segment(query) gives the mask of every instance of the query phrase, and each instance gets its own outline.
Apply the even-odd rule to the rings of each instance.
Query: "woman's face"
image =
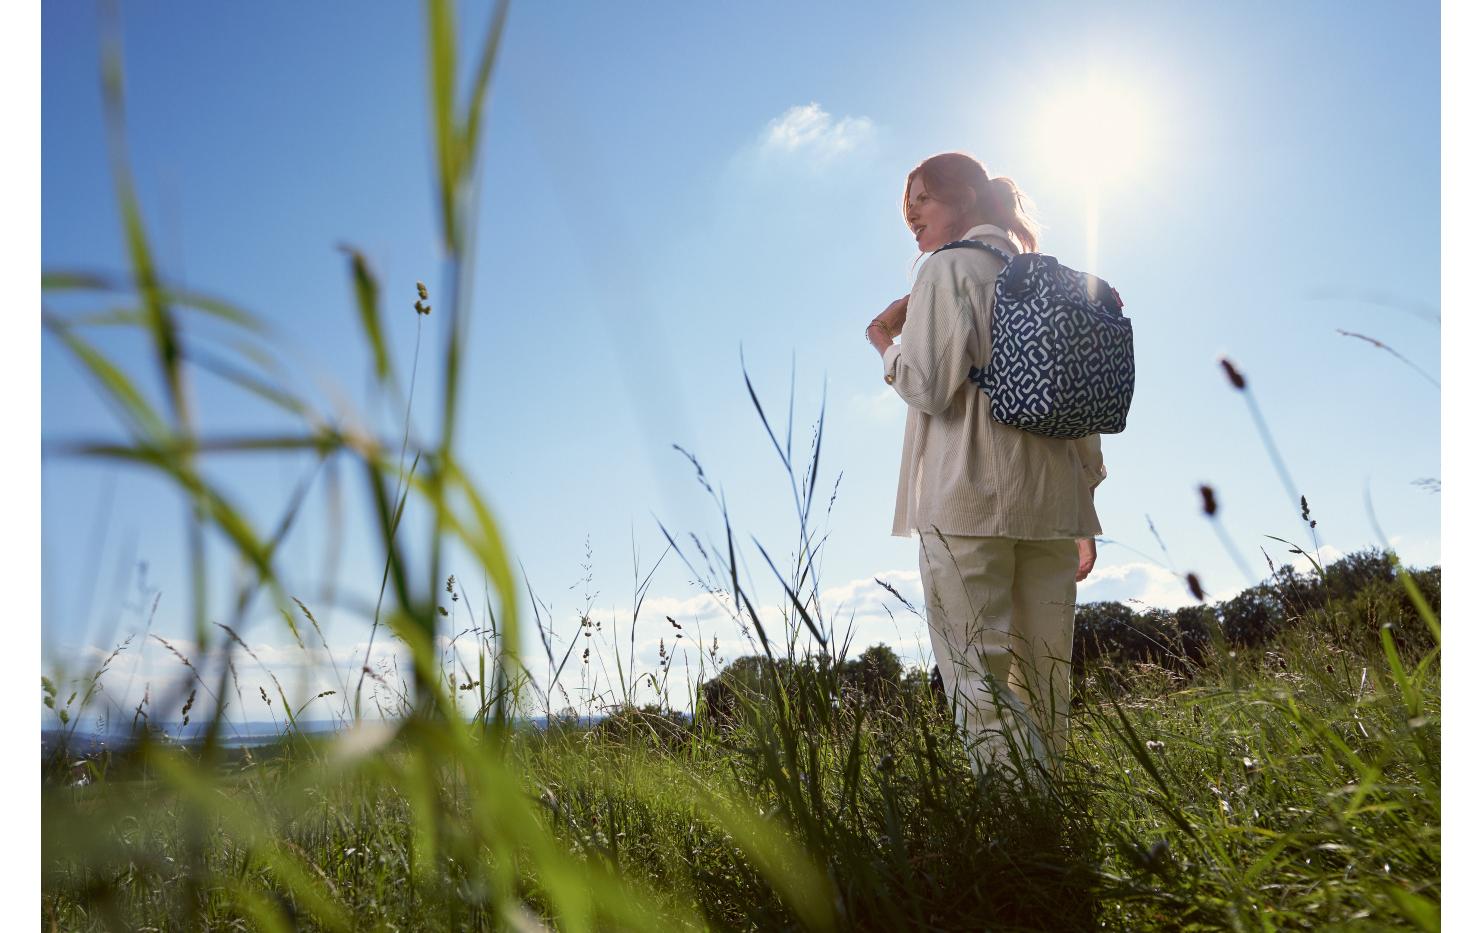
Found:
[[[919,249],[923,252],[931,252],[961,237],[969,227],[964,224],[962,212],[928,193],[922,180],[919,176],[912,180],[909,192],[909,204],[907,212],[907,221],[914,235]]]

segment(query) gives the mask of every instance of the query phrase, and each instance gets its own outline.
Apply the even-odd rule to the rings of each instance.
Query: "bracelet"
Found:
[[[869,339],[869,332],[872,328],[879,327],[889,338],[889,332],[883,323],[878,320],[874,320],[867,326],[865,336],[868,343]]]

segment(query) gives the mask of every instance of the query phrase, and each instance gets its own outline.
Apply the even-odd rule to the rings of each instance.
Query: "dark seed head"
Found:
[[[1242,391],[1246,388],[1246,381],[1243,375],[1228,358],[1222,357],[1219,361],[1233,387]]]
[[[1190,572],[1187,576],[1187,581],[1191,594],[1198,600],[1202,602],[1205,600],[1205,593],[1196,574]]]
[[[1212,517],[1217,513],[1217,503],[1214,490],[1211,486],[1205,484],[1198,487],[1203,501],[1203,510],[1206,515]]]

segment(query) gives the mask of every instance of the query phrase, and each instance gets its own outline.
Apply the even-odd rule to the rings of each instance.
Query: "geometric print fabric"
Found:
[[[939,248],[977,248],[994,254],[1006,264],[996,281],[991,328],[991,360],[986,368],[972,367],[968,377],[990,398],[990,414],[996,421],[1040,435],[1071,439],[1093,434],[1114,434],[1124,430],[1135,383],[1132,326],[1121,310],[1122,302],[1115,290],[1102,279],[1064,266],[1053,257],[1032,252],[1013,256],[979,240],[959,240]]]

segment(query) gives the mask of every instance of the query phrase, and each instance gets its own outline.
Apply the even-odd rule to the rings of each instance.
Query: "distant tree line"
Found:
[[[1173,610],[1153,609],[1140,612],[1120,602],[1095,602],[1077,606],[1073,663],[1078,677],[1090,666],[1149,662],[1171,667],[1202,664],[1214,641],[1221,640],[1232,648],[1262,647],[1300,619],[1305,627],[1329,636],[1334,643],[1354,643],[1365,648],[1379,644],[1381,627],[1388,625],[1398,649],[1410,655],[1432,648],[1434,640],[1400,579],[1394,554],[1372,548],[1344,556],[1317,572],[1300,573],[1291,565],[1281,567],[1267,580],[1224,601],[1196,605]],[[1425,602],[1440,616],[1441,568],[1408,571]]]
[[[1180,608],[1137,610],[1121,602],[1094,602],[1076,606],[1072,665],[1077,682],[1091,668],[1148,662],[1172,669],[1202,666],[1215,644],[1236,648],[1260,648],[1297,621],[1340,644],[1378,645],[1381,627],[1388,625],[1397,647],[1408,655],[1431,648],[1434,640],[1398,575],[1394,554],[1371,548],[1345,556],[1317,572],[1301,573],[1291,566],[1280,567],[1266,580],[1226,600]],[[929,691],[908,689],[916,679],[931,687],[930,694],[941,697],[939,673],[908,669],[888,645],[879,644],[836,666],[824,655],[796,661],[750,655],[736,659],[717,676],[700,684],[701,713],[721,723],[736,721],[746,703],[763,703],[775,688],[765,681],[774,671],[784,690],[830,688],[838,702],[876,709],[897,706]],[[1441,570],[1439,566],[1409,572],[1424,601],[1440,616]]]

